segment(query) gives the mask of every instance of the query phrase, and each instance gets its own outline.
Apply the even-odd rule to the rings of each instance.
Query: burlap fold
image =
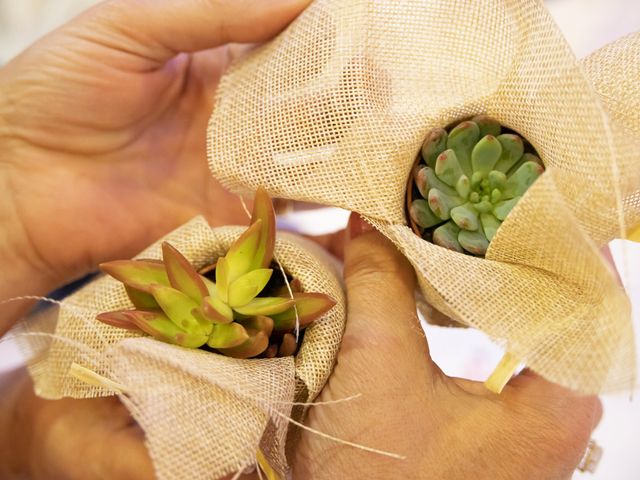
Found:
[[[399,247],[414,266],[426,301],[459,322],[483,330],[545,377],[586,393],[630,387],[635,384],[635,354],[628,299],[599,254],[598,247],[625,233],[625,226],[640,223],[640,183],[638,121],[638,37],[629,38],[591,57],[583,64],[577,61],[541,2],[533,0],[442,1],[432,0],[318,0],[280,36],[236,64],[222,79],[208,133],[208,155],[213,174],[234,191],[247,191],[263,185],[275,196],[340,206],[363,214]],[[428,130],[484,112],[528,139],[543,159],[547,170],[503,223],[484,260],[445,250],[416,237],[405,224],[404,195],[409,172]]]
[[[17,337],[33,359],[30,366],[38,395],[55,400],[62,397],[88,398],[115,394],[112,390],[87,384],[69,375],[69,369],[74,362],[122,385],[126,394],[121,397],[145,431],[147,443],[159,480],[216,479],[255,464],[257,448],[262,450],[275,470],[284,475],[287,469],[285,450],[288,424],[285,417],[292,416],[292,402],[311,402],[322,388],[333,366],[345,324],[345,301],[339,275],[331,258],[309,241],[286,233],[278,233],[275,254],[287,272],[300,280],[304,290],[326,293],[338,302],[333,309],[307,329],[298,354],[294,357],[241,360],[199,350],[185,349],[100,323],[94,317],[100,312],[132,308],[122,284],[109,277],[102,276],[65,300],[60,307],[44,313],[22,325]],[[210,228],[204,219],[197,218],[164,238],[177,248],[198,268],[207,265],[226,253],[230,245],[246,229],[239,227]],[[161,258],[161,240],[140,254],[138,258]],[[303,411],[298,409],[293,413],[298,421]]]

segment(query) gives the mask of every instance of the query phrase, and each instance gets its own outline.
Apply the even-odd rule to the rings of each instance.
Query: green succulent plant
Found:
[[[286,356],[294,354],[297,349],[296,337],[293,332],[297,326],[302,329],[327,312],[335,305],[335,301],[323,293],[301,293],[300,282],[293,278],[288,288],[282,284],[271,296],[262,296],[268,289],[273,272],[271,266],[275,242],[275,215],[272,202],[265,190],[259,189],[257,193],[250,227],[234,242],[225,256],[218,259],[216,264],[198,272],[178,250],[165,241],[162,246],[163,260],[127,260],[110,262],[100,265],[103,271],[124,284],[127,294],[136,309],[103,313],[97,316],[98,320],[111,326],[144,332],[161,341],[189,348],[208,347],[228,356],[239,358]]]
[[[436,128],[429,133],[421,148],[421,157],[412,174],[416,191],[408,206],[410,217],[419,234],[436,244],[452,250],[483,256],[503,221],[527,190],[544,171],[543,162],[533,153],[526,150],[533,150],[521,137],[513,133],[502,133],[502,126],[495,120],[486,116],[477,116],[471,120],[461,122],[448,132],[441,128]]]

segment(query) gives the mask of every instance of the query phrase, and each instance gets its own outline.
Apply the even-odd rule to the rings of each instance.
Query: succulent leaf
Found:
[[[298,316],[300,329],[326,314],[336,303],[332,298],[327,295],[319,293],[294,293],[295,309],[291,308],[279,314],[271,315],[271,317],[274,321],[274,330],[289,330],[295,327],[296,323],[296,311]]]
[[[190,334],[177,326],[162,312],[134,310],[128,311],[112,312],[98,315],[97,319],[105,323],[109,323],[116,317],[120,317],[124,322],[125,318],[129,323],[134,324],[142,331],[161,341],[182,346],[189,348],[198,348],[206,343],[207,336],[200,333]]]
[[[201,301],[203,297],[207,296],[209,293],[205,285],[200,276],[190,262],[174,247],[167,242],[163,242],[162,246],[163,258],[168,278],[171,286],[187,295],[192,299],[197,302]]]
[[[426,200],[420,199],[413,201],[410,208],[410,215],[414,222],[422,228],[429,228],[442,222],[442,220],[433,213]]]
[[[136,311],[116,311],[110,312],[102,313],[96,316],[97,320],[103,323],[114,327],[119,328],[125,329],[133,331],[141,331],[134,321],[128,314]]]
[[[215,273],[216,275],[216,294],[219,299],[223,302],[228,303],[228,293],[230,281],[229,264],[228,260],[224,257],[218,259]]]
[[[437,128],[430,131],[422,146],[421,151],[422,157],[426,165],[432,168],[435,168],[436,159],[446,148],[448,134],[443,128]]]
[[[474,172],[481,172],[487,174],[492,170],[500,158],[502,151],[502,147],[499,141],[491,135],[487,135],[480,140],[473,149],[471,160],[472,168]]]
[[[152,295],[148,293],[141,291],[125,285],[125,290],[129,298],[135,307],[139,309],[150,309],[159,308],[159,306]]]
[[[294,303],[294,299],[283,297],[259,297],[239,307],[234,307],[234,310],[239,313],[246,316],[255,316],[259,315],[270,316],[284,312],[290,309]]]
[[[522,158],[524,164],[525,163],[531,161],[538,164],[538,165],[544,169],[546,167],[545,166],[541,159],[536,155],[529,153],[525,153]]]
[[[456,207],[451,210],[451,218],[457,226],[464,230],[474,231],[478,229],[479,225],[478,213],[471,203],[466,203],[466,204]]]
[[[435,168],[435,173],[438,178],[449,186],[455,188],[459,178],[464,173],[459,163],[456,155],[454,151],[450,149],[448,149],[437,157]]]
[[[161,312],[153,311],[142,311],[137,310],[133,311],[119,312],[122,315],[128,317],[128,319],[144,332],[157,338],[162,337],[170,339],[174,339],[176,333],[184,333],[184,331],[175,325],[166,315]]]
[[[428,204],[430,208],[436,216],[443,220],[448,220],[450,217],[450,210],[464,203],[464,200],[457,196],[450,196],[435,188],[430,191],[428,197]]]
[[[178,332],[174,336],[172,340],[167,338],[153,337],[168,343],[173,343],[180,346],[187,348],[194,349],[202,347],[207,341],[207,336],[197,333]]]
[[[122,260],[104,263],[99,266],[101,270],[112,277],[133,289],[149,293],[152,286],[157,285],[170,285],[166,270],[163,264],[146,260]]]
[[[483,213],[487,213],[491,211],[494,207],[489,198],[490,197],[483,197],[479,202],[474,204],[474,207],[478,212]]]
[[[463,174],[458,180],[456,184],[456,192],[459,197],[466,200],[469,196],[471,187],[471,183],[468,177]]]
[[[258,269],[249,272],[243,275],[229,285],[228,294],[228,305],[233,308],[240,307],[249,303],[264,289],[272,275],[273,271],[270,269]]]
[[[469,121],[459,123],[449,134],[447,142],[447,148],[453,150],[456,154],[459,163],[463,171],[470,179],[472,174],[471,161],[471,153],[473,148],[480,138],[480,131],[478,126],[475,122]]]
[[[475,255],[484,255],[488,247],[489,243],[483,232],[479,231],[470,232],[472,231],[461,230],[458,236],[458,240],[461,246],[467,251]]]
[[[458,241],[458,234],[460,233],[460,229],[454,222],[450,221],[433,230],[433,243],[442,247],[462,253],[463,249]]]
[[[515,206],[521,197],[516,197],[511,199],[500,202],[494,206],[493,211],[494,216],[499,220],[504,221],[507,216],[510,212]]]
[[[488,185],[491,190],[495,189],[502,190],[506,187],[507,181],[507,177],[504,173],[497,170],[494,170],[488,173]]]
[[[503,192],[506,199],[522,196],[535,181],[543,172],[543,168],[533,161],[527,162],[520,166],[517,171],[511,175],[507,181],[506,187]]]
[[[477,189],[487,177],[487,174],[484,172],[474,172],[471,178],[471,184],[472,188]],[[478,192],[474,192],[472,193],[476,193]]]
[[[269,338],[262,332],[249,331],[249,339],[242,344],[238,346],[230,348],[219,348],[218,350],[225,355],[235,358],[250,358],[259,355],[267,349],[269,345]]]
[[[224,258],[226,259],[227,263],[228,284],[234,281],[251,270],[257,255],[262,234],[263,222],[261,219],[257,219],[232,245]],[[216,284],[221,284],[216,277]],[[216,271],[220,268],[219,264]]]
[[[415,185],[423,198],[425,198],[428,192],[428,188],[426,175],[426,171],[429,167],[424,166],[416,165],[413,170],[413,177]]]
[[[283,335],[283,337],[278,352],[278,356],[283,357],[290,356],[296,353],[297,345],[294,335],[290,334],[291,333],[287,333]]]
[[[303,290],[302,284],[298,278],[294,278],[293,280],[289,282],[288,286],[284,285],[277,291],[276,291],[274,296],[283,297],[289,297],[291,293],[301,293]]]
[[[237,347],[249,340],[249,335],[243,326],[235,322],[227,324],[215,324],[206,344],[210,347],[217,349],[223,349]]]
[[[272,262],[275,244],[276,228],[276,224],[275,213],[272,202],[267,192],[263,187],[259,187],[255,196],[251,222],[256,223],[259,219],[261,222],[261,226],[258,244],[252,264],[252,269],[268,268]]]
[[[152,288],[152,294],[166,315],[179,328],[185,331],[195,333],[204,333],[208,334],[211,329],[211,323],[200,322],[191,312],[199,307],[197,303],[185,294],[171,287],[157,285]]]
[[[519,169],[524,163],[531,162],[537,163],[541,167],[544,169],[544,165],[541,159],[537,156],[533,154],[529,153],[525,153],[508,172],[507,175],[511,175]]]
[[[491,242],[500,226],[501,226],[501,221],[496,218],[493,214],[489,213],[482,213],[480,217],[481,222],[484,233],[488,241]]]
[[[497,137],[502,147],[502,153],[499,160],[494,168],[497,170],[506,174],[518,161],[523,156],[524,150],[524,144],[522,140],[518,135],[510,134],[504,134]]]
[[[232,309],[227,304],[216,297],[212,297],[208,296],[203,299],[200,309],[201,314],[208,320],[217,324],[224,324],[231,323],[234,318]]]
[[[200,275],[200,278],[203,282],[206,288],[208,293],[207,296],[213,297],[217,297],[217,288],[215,283],[202,275]]]
[[[273,358],[277,356],[278,352],[278,345],[274,344],[270,344],[268,348],[264,351],[263,356],[266,358]]]
[[[456,189],[448,185],[438,178],[436,174],[434,169],[428,167],[424,167],[419,173],[420,176],[424,178],[424,185],[422,191],[419,186],[419,188],[421,195],[424,190],[423,198],[427,198],[429,190],[433,188],[436,188],[449,195],[456,195],[457,193]],[[423,181],[421,177],[421,182]]]
[[[273,319],[267,316],[256,316],[240,322],[246,329],[251,329],[262,332],[269,337],[270,337],[274,329],[274,323]]]
[[[487,135],[491,135],[495,137],[499,136],[501,132],[501,126],[499,122],[493,118],[486,115],[479,115],[471,119],[471,121],[477,124],[479,128],[479,138],[482,138]]]

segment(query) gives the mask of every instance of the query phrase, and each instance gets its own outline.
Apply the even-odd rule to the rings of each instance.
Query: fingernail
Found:
[[[351,213],[349,220],[347,230],[348,239],[352,240],[365,233],[373,231],[374,229],[371,225],[363,219],[360,215],[356,213]]]

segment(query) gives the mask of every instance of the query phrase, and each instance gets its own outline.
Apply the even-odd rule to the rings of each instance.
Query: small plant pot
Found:
[[[487,116],[477,116],[448,126],[444,129],[436,128],[429,132],[413,165],[407,182],[405,210],[407,222],[413,232],[424,240],[463,254],[483,257],[506,216],[533,183],[544,172],[544,166],[532,145],[526,139]],[[485,384],[490,391],[499,393],[521,363],[517,357],[507,353]]]
[[[145,333],[158,340],[188,348],[197,348],[212,351],[236,358],[270,358],[294,355],[298,350],[301,329],[326,313],[336,304],[335,300],[323,293],[304,293],[300,282],[287,274],[273,256],[276,241],[275,212],[270,198],[266,191],[259,189],[256,194],[251,224],[244,233],[237,238],[223,256],[210,258],[203,268],[198,269],[177,249],[168,242],[162,242],[162,260],[122,260],[101,264],[102,271],[123,283],[130,300],[136,308],[102,313],[97,316],[98,320],[111,326]]]

